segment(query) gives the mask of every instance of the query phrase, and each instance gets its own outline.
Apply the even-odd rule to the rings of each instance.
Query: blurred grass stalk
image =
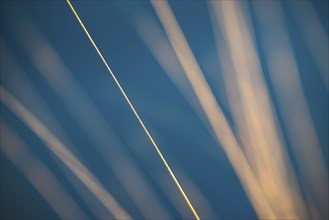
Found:
[[[46,145],[50,151],[54,153],[70,170],[94,195],[115,218],[120,219],[131,219],[130,215],[127,212],[114,198],[111,194],[104,189],[104,188],[92,173],[69,151],[66,146],[51,133],[44,124],[39,121],[34,115],[13,96],[1,85],[0,88],[0,98],[2,103],[9,109],[29,127]]]
[[[271,207],[266,211],[255,198],[254,192],[249,192],[249,196],[260,218],[268,218],[274,214],[276,218],[306,218],[309,214],[300,191],[298,184],[283,142],[280,129],[277,125],[277,117],[263,77],[259,59],[252,38],[251,25],[245,22],[248,18],[243,13],[238,3],[232,2],[218,1],[211,4],[210,8],[214,9],[212,21],[217,23],[221,30],[225,40],[225,44],[220,44],[218,40],[220,34],[218,28],[214,26],[217,45],[221,63],[224,68],[224,75],[232,113],[239,130],[239,139],[242,143],[245,153]],[[219,118],[218,109],[214,108],[217,104],[207,83],[170,8],[166,2],[151,1],[175,52],[195,92],[211,123],[211,115],[216,113],[217,120]],[[328,204],[324,199],[327,186],[326,174],[323,160],[317,143],[315,130],[306,111],[306,102],[294,106],[294,110],[304,111],[298,121],[303,122],[303,126],[294,127],[304,128],[307,132],[292,135],[293,140],[299,139],[304,145],[304,152],[294,152],[297,156],[304,153],[304,159],[314,162],[299,168],[304,172],[309,172],[307,178],[309,183],[320,187],[314,194],[320,201],[320,205]],[[298,90],[292,94],[300,94],[294,98],[302,97],[301,87],[291,86],[288,91]],[[285,120],[287,128],[296,124],[287,119]],[[151,45],[157,59],[161,60],[155,48]],[[227,52],[231,59],[225,58],[222,49]],[[284,51],[283,55],[293,56],[290,51]],[[283,108],[289,109],[288,103],[282,103]],[[309,169],[313,168],[320,168],[318,172]],[[234,167],[234,159],[228,155]],[[218,45],[229,45],[226,49]],[[246,188],[250,183],[242,182]],[[298,84],[299,79],[295,78],[294,82]],[[318,216],[313,209],[314,218]],[[290,67],[295,64],[290,60]],[[286,66],[286,71],[292,70]],[[290,109],[290,113],[297,112]],[[218,135],[220,143],[222,138]],[[294,77],[299,77],[297,72]],[[291,129],[297,132],[299,129]],[[270,47],[267,52],[272,51]],[[177,82],[178,86],[183,84]],[[237,173],[241,172],[236,168]]]
[[[297,63],[284,19],[284,13],[281,3],[273,1],[267,2],[252,2],[251,6],[256,16],[256,23],[251,22],[249,11],[244,3],[233,1],[211,1],[208,5],[220,65],[228,97],[230,112],[238,132],[234,132],[215,97],[167,1],[150,1],[164,29],[165,35],[150,15],[139,15],[133,23],[134,28],[161,66],[181,92],[228,157],[259,218],[264,219],[287,219],[328,218],[328,175],[317,134],[304,93]],[[138,167],[138,163],[126,151],[124,145],[111,128],[86,92],[74,77],[55,50],[47,41],[30,18],[25,17],[24,21],[14,28],[15,35],[41,74],[63,102],[83,131],[103,157],[142,214],[144,218],[170,218],[170,214],[156,196],[155,191]],[[60,125],[45,125],[30,112],[40,111],[50,121],[55,121],[49,113],[29,82],[23,78],[19,79],[28,93],[36,97],[28,101],[35,103],[35,110],[30,111],[1,85],[1,102],[10,109],[47,144],[48,148],[64,163],[116,218],[131,218],[126,210],[121,207],[79,160],[65,146],[57,137],[50,133],[50,126],[56,128],[62,138]],[[84,216],[83,211],[75,205],[73,200],[57,182],[45,165],[31,154],[17,135],[1,124],[1,128],[5,131],[5,146],[15,143],[16,148],[0,147],[7,157],[22,171],[60,217],[65,218],[71,214],[77,216]],[[321,47],[328,48],[328,37],[309,3],[302,3],[301,8],[292,12],[302,24],[301,11],[306,13],[307,22],[300,27],[328,90],[328,52]],[[264,47],[265,61],[279,104],[276,112],[266,83],[255,41],[253,27],[257,23],[261,28],[261,42]],[[163,180],[156,176],[161,189],[176,207],[182,217],[188,216],[183,210],[181,201],[174,201],[175,192],[167,195],[168,188]],[[44,189],[44,185],[31,174],[36,167],[43,173],[58,195],[49,194]],[[191,182],[188,194],[200,199],[200,209],[204,206],[208,214],[213,212],[199,189]],[[286,148],[289,143],[292,147],[298,170],[294,170]],[[283,126],[287,131],[288,143],[282,138],[282,131],[277,119],[279,112],[283,119]],[[179,174],[183,180],[190,182],[183,169]],[[298,184],[296,171],[302,173],[302,182]],[[69,204],[63,206],[57,205],[62,198]],[[68,213],[67,208],[72,207],[73,213]]]
[[[298,187],[295,182],[290,163],[287,159],[286,151],[281,140],[276,122],[276,117],[267,88],[263,78],[260,63],[255,46],[253,42],[251,31],[251,27],[247,22],[249,17],[245,16],[240,8],[239,3],[231,1],[227,2],[222,1],[220,2],[213,2],[213,7],[216,14],[216,18],[224,36],[225,42],[228,47],[228,54],[231,58],[232,68],[231,75],[227,74],[223,74],[225,79],[227,77],[233,77],[227,81],[232,84],[226,86],[227,92],[230,96],[230,100],[231,109],[235,109],[233,117],[238,127],[241,137],[244,142],[245,151],[260,184],[275,213],[276,218],[306,218],[305,208],[302,198],[300,197]],[[239,102],[235,102],[235,94],[239,96]],[[238,89],[238,92],[231,90]]]
[[[67,2],[72,11],[76,18],[79,23],[79,24],[84,31],[88,38],[90,42],[93,46],[97,53],[99,57],[102,61],[111,77],[115,83],[121,94],[124,98],[130,109],[133,113],[135,117],[138,121],[140,125],[143,129],[149,140],[156,151],[160,159],[170,175],[180,193],[186,202],[186,203],[196,219],[198,220],[200,219],[192,204],[189,199],[172,170],[153,138],[153,137],[149,132],[149,131],[140,117],[135,108],[126,94],[125,90],[124,90],[114,74],[109,66],[107,62],[98,48],[96,44],[86,28],[83,23],[75,9],[71,3],[70,0],[67,0]]]
[[[328,218],[328,196],[323,192],[328,192],[328,175],[320,145],[303,90],[298,67],[293,51],[284,19],[283,8],[279,2],[272,1],[264,3],[257,2],[253,3],[258,19],[261,26],[262,34],[261,42],[264,44],[264,48],[270,75],[272,81],[279,100],[279,110],[282,112],[284,125],[287,129],[288,137],[294,151],[293,157],[296,157],[302,176],[307,199],[309,200],[308,205],[310,213],[314,218]],[[328,49],[328,40],[321,46],[324,48],[317,48],[313,56]],[[314,41],[323,41],[323,36],[319,35]],[[327,56],[315,56],[315,60],[321,60]],[[314,25],[318,27],[318,22],[312,20]],[[312,27],[306,32],[311,34]],[[305,15],[309,18],[309,12]]]
[[[262,218],[274,218],[275,214],[272,209],[263,191],[259,185],[251,167],[231,129],[206,80],[178,24],[170,8],[169,4],[165,1],[151,1],[156,12],[174,50],[199,101],[217,138],[217,140],[222,146],[236,172],[252,203],[258,215]]]
[[[304,38],[307,45],[315,63],[320,73],[327,90],[329,90],[329,67],[328,63],[329,57],[329,45],[328,41],[329,37],[324,27],[321,23],[319,16],[318,16],[314,7],[312,4],[312,1],[290,1],[288,5],[290,6],[292,14],[295,18],[297,22],[302,33],[301,36]]]
[[[93,143],[97,150],[114,173],[120,182],[127,191],[130,197],[145,218],[154,218],[159,217],[166,218],[170,218],[169,213],[154,194],[154,190],[151,185],[139,170],[136,161],[126,153],[125,147],[113,130],[106,122],[107,121],[102,115],[86,92],[74,78],[72,73],[64,63],[57,52],[47,41],[43,36],[41,32],[29,17],[25,15],[20,24],[14,30],[18,39],[22,46],[29,55],[42,76],[45,78],[49,85],[64,103],[67,108],[73,117],[83,130],[86,135]],[[132,181],[125,173],[129,173],[136,178]]]
[[[36,115],[38,115],[39,120],[46,124],[48,129],[60,139],[65,145],[69,147],[72,152],[77,158],[83,162],[83,158],[79,151],[72,141],[64,132],[63,128],[53,115],[44,101],[29,79],[27,73],[22,69],[6,44],[3,38],[1,38],[1,62],[7,64],[1,67],[1,71],[7,74],[1,75],[1,81],[13,95],[15,95],[20,102]],[[96,206],[97,203],[93,197],[89,195],[87,191],[80,186],[80,182],[75,179],[72,174],[59,165],[59,167],[73,186],[77,192],[82,198],[96,217],[99,218],[108,218],[108,211]]]
[[[31,184],[52,208],[61,219],[87,219],[87,217],[83,210],[78,206],[74,200],[61,184],[43,162],[40,160],[29,151],[26,145],[8,126],[1,122],[1,151],[26,177]]]

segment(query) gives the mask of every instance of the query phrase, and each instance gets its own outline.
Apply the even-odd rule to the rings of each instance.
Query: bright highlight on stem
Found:
[[[148,137],[158,154],[175,183],[186,202],[197,220],[201,220],[200,219],[198,215],[194,209],[191,203],[179,183],[171,169],[167,163],[161,152],[155,142],[147,129],[136,111],[126,94],[118,81],[98,48],[87,30],[77,13],[72,5],[69,0],[67,0],[67,2],[78,21],[80,25],[86,34],[95,49],[108,71],[115,82],[121,93],[130,107]]]

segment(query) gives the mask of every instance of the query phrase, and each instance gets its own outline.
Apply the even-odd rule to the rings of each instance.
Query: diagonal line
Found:
[[[171,176],[179,190],[196,218],[196,219],[200,219],[198,215],[194,209],[191,203],[179,183],[171,169],[167,163],[161,152],[155,142],[147,129],[136,111],[120,84],[101,53],[97,46],[90,35],[77,13],[72,5],[69,0],[67,0],[67,2],[78,21],[80,25],[83,29],[92,44],[102,61],[106,67],[111,76],[115,82],[121,93],[130,107],[146,134],[156,150],[161,159]]]
[[[8,91],[0,84],[0,101],[9,109],[31,129],[46,145],[65,165],[90,191],[115,218],[120,219],[131,219],[130,215],[121,206],[110,193],[109,194],[102,185],[96,178],[81,162],[56,136],[52,134],[50,130],[34,115],[22,104]]]
[[[293,186],[293,176],[289,160],[287,160],[287,153],[279,133],[280,131],[276,124],[276,113],[272,106],[272,102],[263,76],[259,58],[253,41],[252,30],[249,20],[248,10],[243,10],[242,5],[232,2],[218,2],[219,4],[214,3],[216,16],[223,32],[224,38],[228,46],[228,51],[232,61],[233,73],[237,86],[237,90],[241,96],[242,113],[246,121],[242,125],[243,131],[246,135],[247,141],[246,149],[250,150],[250,159],[255,165],[255,173],[259,176],[258,180],[278,218],[297,218],[305,215],[302,210],[302,201],[299,195],[294,191],[298,188]]]
[[[46,166],[44,162],[35,155],[17,133],[10,129],[8,125],[1,120],[0,124],[1,132],[1,145],[0,152],[4,154],[20,171],[56,213],[61,219],[87,219],[88,217],[76,202],[68,191],[64,187],[59,180],[50,169]]]
[[[245,154],[242,150],[239,143],[213,93],[184,35],[167,1],[154,1],[150,1],[156,13],[181,64],[192,87],[203,110],[206,115],[216,137],[218,142],[222,147],[238,176],[240,181],[259,217],[265,219],[271,219],[275,218],[275,214],[272,209],[267,199],[263,189],[261,188],[253,170]]]

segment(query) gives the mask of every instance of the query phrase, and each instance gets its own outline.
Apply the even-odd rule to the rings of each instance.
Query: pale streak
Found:
[[[22,25],[16,28],[18,39],[31,58],[40,73],[61,99],[83,131],[100,153],[105,162],[112,170],[116,177],[128,193],[129,196],[140,211],[144,219],[145,218],[153,219],[158,217],[166,219],[171,218],[166,209],[153,194],[154,190],[138,168],[138,164],[125,151],[125,147],[113,130],[106,122],[107,121],[96,107],[88,95],[78,82],[72,75],[68,68],[63,62],[59,55],[44,37],[38,28],[28,16],[24,16]],[[129,172],[136,177],[134,182],[129,180],[125,174]],[[134,187],[137,183],[139,187]],[[125,159],[125,165],[122,163]],[[98,211],[96,210],[93,205],[93,210]]]
[[[179,133],[187,126],[194,126],[188,122],[195,120],[191,117],[186,117],[187,113],[176,106],[172,106],[167,103],[161,102],[155,97],[152,99],[137,88],[130,88],[135,91],[135,97],[139,96],[142,97],[144,109],[146,113],[155,122],[160,124],[165,127],[182,136],[186,141],[198,141],[195,139],[191,140],[191,136],[193,132],[183,133],[185,134]],[[207,199],[200,190],[193,182],[193,180],[189,178],[186,172],[183,172],[183,168],[177,164],[177,160],[173,157],[172,159],[175,163],[175,171],[180,178],[183,186],[190,198],[201,219],[219,219],[214,213]],[[186,203],[184,199],[177,199],[177,193],[179,193],[175,185],[170,185],[171,179],[168,179],[167,176],[159,175],[162,171],[160,170],[155,172],[149,172],[155,182],[156,181],[163,191],[165,195],[184,219],[190,219],[192,215],[189,210],[186,209]],[[133,145],[137,143],[141,145],[145,145],[145,142],[141,143],[142,137],[140,137],[140,133],[136,131],[132,133],[139,137],[137,138],[128,138],[129,145]],[[144,149],[133,147],[132,149],[141,160],[147,160],[147,153]],[[166,146],[165,141],[161,141],[160,134],[155,131],[154,127],[148,126],[149,129],[156,138],[157,142],[160,146]],[[171,123],[174,121],[169,121],[162,117],[164,112],[159,112],[158,109],[171,113],[171,118],[175,120],[174,124]],[[206,143],[212,140],[203,141],[199,140],[196,144],[201,146]]]
[[[262,74],[257,54],[252,40],[251,33],[245,20],[248,17],[244,16],[237,2],[229,1],[222,1],[218,2],[213,2],[218,21],[223,30],[225,39],[228,45],[228,49],[232,62],[237,86],[241,100],[242,114],[243,121],[239,120],[237,121],[241,131],[246,139],[247,143],[248,156],[253,163],[258,179],[274,211],[277,218],[292,218],[305,217],[306,214],[302,200],[298,193],[298,189],[293,178],[293,173],[286,157],[286,153],[284,147],[281,142],[279,132],[276,127],[276,116],[272,109],[272,105]]]
[[[329,67],[328,63],[329,57],[329,38],[328,34],[316,13],[314,6],[312,6],[312,1],[292,1],[288,3],[291,7],[292,15],[294,15],[301,31],[302,33],[302,37],[305,38],[306,44],[307,45],[320,72],[322,78],[327,90],[329,90]],[[328,19],[328,14],[326,14],[326,18]]]
[[[167,169],[174,181],[179,190],[193,213],[196,219],[199,219],[198,215],[194,209],[188,198],[183,190],[171,169],[167,163],[161,152],[156,144],[153,139],[149,132],[140,118],[138,114],[124,91],[104,58],[87,30],[69,0],[67,0],[67,2],[79,22],[81,27],[82,27],[93,46],[97,52],[102,61],[106,67],[111,76],[115,82],[121,93],[130,107],[148,137],[158,154]]]
[[[177,56],[186,74],[209,121],[216,136],[218,141],[222,146],[241,182],[258,215],[263,218],[274,218],[275,216],[255,176],[230,127],[211,90],[182,32],[167,2],[165,1],[151,1],[154,8]]]
[[[262,165],[264,162],[263,154],[260,154],[258,149],[259,145],[259,141],[257,141],[258,136],[256,136],[254,129],[251,124],[253,119],[254,122],[257,114],[250,114],[246,109],[246,105],[248,105],[248,100],[252,100],[247,96],[251,92],[250,86],[246,93],[246,80],[242,80],[242,74],[238,75],[236,74],[230,51],[225,41],[220,39],[223,34],[219,31],[225,27],[224,20],[220,15],[220,5],[216,2],[211,2],[209,5],[209,12],[210,12],[213,29],[215,36],[215,41],[218,53],[220,65],[222,69],[225,88],[226,92],[227,92],[230,109],[232,113],[233,119],[238,129],[238,133],[246,154],[253,169],[256,173],[257,179],[262,177],[263,181],[267,179],[266,176],[272,175],[267,172],[266,166]],[[273,183],[269,182],[266,188],[273,187]],[[253,110],[255,112],[256,103],[248,107],[254,107]],[[265,146],[267,145],[263,142]]]
[[[220,218],[215,214],[210,205],[207,199],[204,194],[200,191],[198,187],[183,169],[175,162],[175,166],[177,174],[182,177],[181,180],[182,183],[187,192],[189,192],[191,201],[193,202],[196,209],[197,209],[201,219],[215,219],[219,220]],[[158,184],[167,189],[166,197],[174,204],[176,208],[184,219],[190,219],[192,214],[187,213],[186,210],[185,205],[182,201],[177,199],[177,192],[168,184],[168,180],[162,176],[163,177],[157,178]]]
[[[227,45],[224,41],[223,37],[223,33],[221,33],[220,28],[219,20],[220,19],[218,12],[215,8],[216,8],[210,1],[208,4],[208,9],[215,41],[217,52],[218,59],[223,77],[225,90],[228,97],[227,98],[229,106],[229,109],[232,115],[234,123],[236,124],[239,136],[242,142],[242,143],[246,142],[245,138],[248,138],[244,132],[247,131],[246,124],[246,119],[242,110],[242,98],[238,90],[236,89],[237,85],[236,80],[237,82],[236,76],[234,72],[233,64],[231,59],[228,55],[229,53]],[[246,147],[242,147],[247,156],[252,153]],[[255,165],[250,160],[252,168]]]
[[[70,146],[73,146],[72,142],[63,131],[63,130],[60,124],[52,114],[50,110],[45,103],[40,95],[36,90],[33,85],[28,76],[28,73],[24,71],[15,58],[12,52],[5,42],[5,41],[1,36],[1,62],[7,64],[1,66],[1,73],[2,71],[1,79],[2,83],[7,89],[12,91],[15,96],[26,106],[39,117],[39,119],[48,125],[49,130],[53,131],[53,133]],[[74,147],[74,154],[81,158],[75,147]]]
[[[212,134],[212,131],[207,121],[204,116],[199,104],[195,102],[195,95],[187,80],[186,76],[185,76],[178,60],[172,48],[160,28],[150,15],[145,12],[133,18],[133,27],[136,31],[142,40],[151,52],[154,57],[163,69],[191,106],[198,116],[200,120]],[[199,211],[201,216],[205,216],[205,218],[214,218],[214,215],[207,200],[195,184],[188,178],[186,173],[181,170],[179,176],[181,176],[189,186],[191,194],[191,197],[195,197],[194,201],[200,205]],[[182,206],[179,200],[175,199],[175,193],[167,194],[173,204],[176,204],[176,206],[181,215],[189,218],[184,211],[185,206]],[[163,180],[159,180],[160,184],[165,188],[166,184]],[[204,211],[205,215],[201,215],[201,211]]]
[[[198,116],[203,124],[209,129],[210,129],[207,122],[202,114],[202,110],[198,104],[195,100],[195,96],[193,90],[189,84],[181,66],[170,44],[166,38],[158,25],[150,15],[145,12],[142,13],[144,14],[140,14],[133,19],[133,27],[136,31],[144,43],[149,49],[156,60],[160,65],[171,80],[179,90],[183,96],[191,106]]]
[[[51,131],[68,146],[70,146],[73,154],[78,158],[82,158],[79,153],[74,147],[71,140],[64,133],[62,128],[54,116],[51,114],[49,109],[33,86],[27,75],[19,65],[17,61],[13,56],[13,55],[7,47],[2,38],[1,39],[1,62],[6,63],[6,65],[1,66],[1,70],[3,74],[1,78],[1,83],[12,91],[14,96],[16,92],[16,97],[18,97],[22,103],[24,105],[37,115],[38,115],[39,119],[44,122]],[[99,206],[98,203],[93,202],[96,199],[91,196],[88,197],[86,190],[82,190],[79,184],[73,178],[70,172],[64,172],[67,170],[63,170],[63,166],[58,166],[61,168],[66,176],[75,188],[75,189],[84,200],[89,207],[92,211],[96,218],[101,219],[107,218],[109,214],[107,210],[104,210],[103,206]]]
[[[205,116],[202,108],[199,104],[195,97],[195,93],[193,89],[189,83],[187,77],[184,72],[180,63],[176,56],[175,52],[166,38],[163,32],[159,26],[152,17],[145,12],[139,14],[140,15],[133,18],[134,20],[133,27],[136,31],[142,40],[149,49],[154,57],[178,89],[194,111],[202,123],[212,136],[215,140],[216,138],[208,121]]]
[[[33,153],[29,151],[26,145],[14,132],[1,122],[1,151],[23,174],[32,185],[61,219],[87,219],[86,215],[80,207],[76,203],[70,195],[61,184],[44,163],[33,155]]]
[[[173,159],[175,162],[174,166],[177,174],[181,177],[181,182],[186,190],[190,196],[191,202],[193,202],[194,206],[198,211],[198,213],[201,219],[220,219],[214,212],[206,197],[205,196],[189,176],[184,170],[182,166],[174,157]],[[177,192],[176,188],[170,185],[169,179],[165,176],[159,175],[160,171],[158,172],[152,172],[151,175],[153,176],[154,180],[158,182],[158,185],[162,187],[166,193],[165,195],[171,202],[175,207],[180,214],[183,219],[191,219],[192,213],[187,212],[186,207],[185,201],[182,199],[177,199]],[[160,134],[156,132],[155,128],[149,127],[154,136],[158,137],[157,142],[162,145],[166,145],[164,140],[160,138]],[[135,150],[136,154],[141,154],[142,152],[138,150]],[[137,138],[136,140],[131,140],[131,143],[138,142]],[[150,102],[154,103],[153,101]]]
[[[283,122],[287,130],[294,151],[294,155],[297,159],[298,165],[304,178],[306,185],[306,191],[310,191],[316,199],[322,210],[323,218],[328,218],[326,211],[328,206],[328,199],[327,195],[328,189],[328,173],[321,150],[315,127],[313,123],[302,86],[296,59],[294,56],[291,42],[288,35],[288,31],[284,21],[283,7],[277,2],[266,2],[266,4],[258,2],[253,4],[261,25],[263,38],[262,41],[265,47],[265,53],[267,60],[269,71],[275,90],[279,98],[279,106],[284,118]],[[308,17],[310,16],[304,13],[304,16]],[[312,32],[311,28],[308,32]]]
[[[13,96],[1,85],[0,88],[1,96],[1,100],[3,104],[7,107],[30,128],[40,139],[44,141],[49,150],[53,152],[69,169],[93,194],[115,218],[120,219],[131,219],[130,215],[128,214],[114,198],[111,194],[107,192],[104,188],[98,181],[82,163],[68,150],[66,146],[51,133],[45,125],[41,122]]]

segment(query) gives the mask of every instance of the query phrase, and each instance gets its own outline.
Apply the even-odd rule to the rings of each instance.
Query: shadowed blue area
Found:
[[[182,167],[209,202],[216,215],[222,219],[257,219],[256,215],[227,157],[195,113],[147,48],[132,26],[132,18],[145,10],[156,19],[156,15],[149,2],[139,1],[74,1],[73,4],[114,73],[152,134],[175,173],[175,165]],[[92,46],[65,1],[1,1],[1,44],[5,44],[54,116],[63,128],[63,132],[70,138],[74,146],[68,145],[71,150],[79,153],[79,157],[105,187],[134,218],[143,218],[143,216],[115,175],[112,167],[108,166],[101,153],[70,112],[65,104],[40,73],[18,39],[16,30],[21,28],[27,15],[37,25],[44,37],[56,51],[74,78],[80,85],[104,119],[106,123],[122,141],[125,154],[134,159],[147,180],[154,189],[154,195],[173,219],[179,219],[181,216],[158,184],[157,178],[165,178],[175,187],[157,154]],[[230,120],[231,116],[223,96],[222,82],[213,32],[211,25],[207,3],[200,1],[171,1],[170,5],[192,49],[224,112]],[[1,155],[1,219],[58,219],[57,215],[26,179],[2,153]],[[300,33],[295,22],[291,17],[289,5],[284,4],[288,28],[292,38],[296,56],[300,69],[303,86],[326,160],[328,167],[328,93],[303,39],[299,37]],[[26,143],[31,151],[46,164],[75,200],[91,219],[96,217],[65,175],[61,163],[48,151],[43,143],[3,105],[1,105],[1,121],[9,125]],[[8,63],[1,63],[1,84],[15,95],[19,94],[19,85],[10,77],[12,68]],[[328,34],[328,1],[315,1],[313,4]],[[260,31],[255,25],[256,44],[260,48]],[[110,153],[117,154],[113,146],[107,146]],[[260,60],[264,62],[263,52],[259,50]],[[79,108],[82,104],[77,100],[73,103]],[[266,68],[265,79],[269,81]],[[26,38],[31,34],[26,29]],[[271,94],[273,89],[268,81]],[[177,199],[182,199],[177,191]],[[256,19],[251,11],[253,21]]]

